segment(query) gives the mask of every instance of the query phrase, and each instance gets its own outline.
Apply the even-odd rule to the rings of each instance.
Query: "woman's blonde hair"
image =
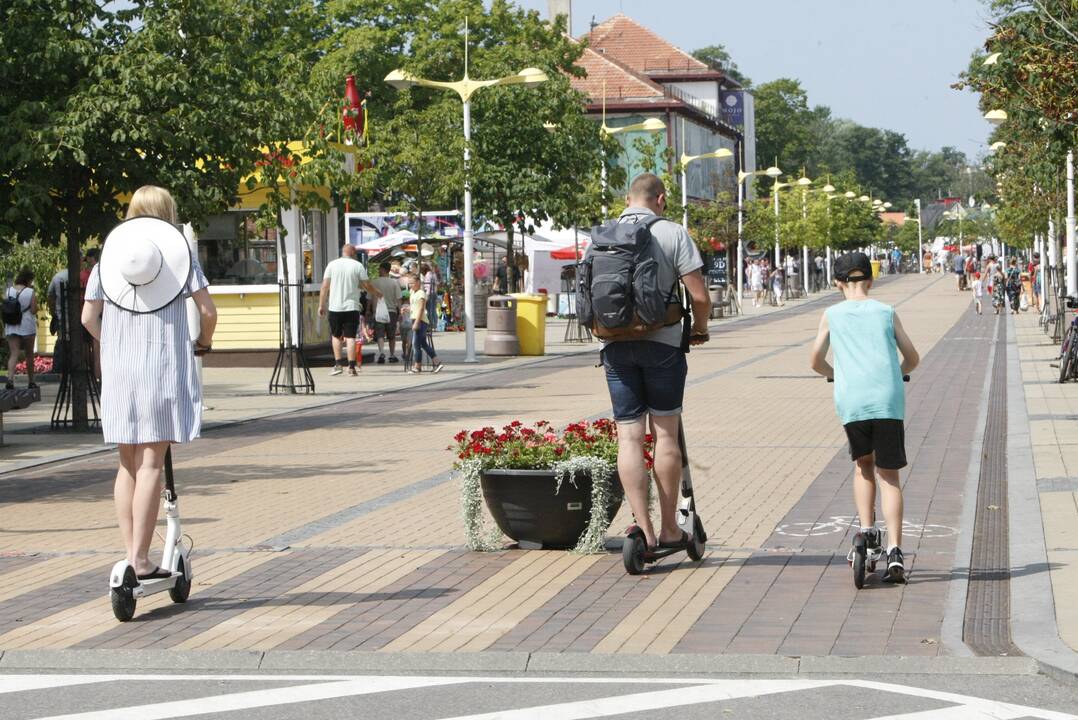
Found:
[[[176,208],[174,200],[168,190],[158,186],[146,185],[136,190],[131,199],[126,215],[127,219],[138,217],[154,217],[176,224]]]

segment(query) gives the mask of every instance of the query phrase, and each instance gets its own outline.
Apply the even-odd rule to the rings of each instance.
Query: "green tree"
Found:
[[[756,87],[755,93],[756,127],[757,142],[756,155],[761,165],[767,165],[777,161],[784,170],[793,173],[804,167],[808,167],[816,146],[816,132],[823,109],[816,112],[809,108],[807,95],[797,79],[781,78]],[[766,192],[767,180],[761,180],[758,186],[761,193]]]
[[[741,71],[724,46],[720,44],[716,44],[695,50],[691,53],[694,58],[721,72],[744,88],[750,88],[752,84],[751,80]]]
[[[232,203],[240,180],[264,154],[260,148],[267,140],[300,138],[316,115],[312,100],[321,89],[308,77],[322,25],[313,0],[171,0],[104,3],[87,0],[14,0],[4,6],[0,36],[5,58],[0,64],[0,179],[0,238],[8,243],[36,238],[54,244],[65,240],[72,279],[77,278],[82,244],[103,235],[118,221],[124,197],[142,184],[167,185],[176,197],[183,218],[196,221]],[[80,333],[72,334],[75,426],[86,427],[85,393]],[[77,318],[79,292],[72,292],[70,313]]]

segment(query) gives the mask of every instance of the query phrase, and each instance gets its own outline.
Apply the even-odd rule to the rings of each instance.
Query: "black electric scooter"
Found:
[[[862,532],[858,531],[855,535],[852,543],[853,547],[847,558],[853,573],[854,584],[857,589],[863,589],[866,573],[871,574],[876,572],[879,560],[884,557],[884,549],[878,540],[883,533],[876,532],[877,542],[871,543]],[[902,375],[903,382],[908,383],[910,379],[910,375]],[[827,383],[834,383],[834,378],[827,378]],[[875,513],[873,513],[873,524],[875,521]],[[858,515],[855,509],[854,518]]]
[[[698,562],[703,559],[707,537],[701,519],[696,512],[693,488],[683,425],[679,418],[678,439],[682,459],[681,498],[677,511],[678,526],[689,536],[687,542],[648,550],[644,533],[635,523],[628,528],[622,547],[623,562],[626,572],[632,575],[640,575],[646,566],[671,555],[684,551],[691,560]]]

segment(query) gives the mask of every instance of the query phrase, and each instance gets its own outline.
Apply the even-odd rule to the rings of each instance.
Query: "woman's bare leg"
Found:
[[[159,512],[162,487],[162,474],[166,452],[169,446],[168,442],[160,442],[136,445],[136,454],[137,469],[132,508],[132,540],[135,552],[134,564],[137,574],[144,574],[153,570],[156,565],[149,560],[148,554]]]
[[[132,524],[132,506],[135,489],[135,477],[137,469],[135,458],[136,445],[122,443],[119,447],[119,467],[114,486],[114,501],[116,509],[118,523],[124,543],[127,562],[133,566],[136,554],[132,539],[133,535]]]

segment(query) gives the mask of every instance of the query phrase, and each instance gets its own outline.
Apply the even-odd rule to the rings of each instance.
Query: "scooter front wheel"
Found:
[[[189,596],[191,588],[191,582],[189,578],[186,565],[188,561],[181,556],[178,562],[177,571],[180,575],[176,579],[174,585],[169,590],[170,597],[174,603],[185,603]]]
[[[134,588],[139,584],[134,570],[131,566],[126,568],[121,586],[111,588],[110,593],[111,604],[114,615],[121,622],[129,621],[133,617],[136,607],[136,600],[133,593]]]
[[[629,533],[623,542],[622,550],[623,558],[623,562],[626,572],[631,575],[638,575],[643,572],[645,565],[646,541],[643,533],[637,531]]]
[[[866,565],[866,552],[862,549],[855,549],[853,560],[853,568],[854,584],[857,589],[861,589],[864,585]]]
[[[697,563],[703,559],[705,550],[705,536],[701,520],[696,516],[694,523],[693,535],[686,549],[688,557]]]

